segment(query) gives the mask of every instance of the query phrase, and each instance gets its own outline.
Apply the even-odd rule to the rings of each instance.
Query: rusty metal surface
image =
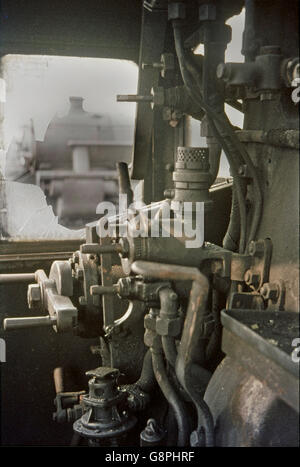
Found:
[[[280,348],[281,343],[285,341],[283,333],[277,334],[269,330],[268,337],[263,338],[252,329],[251,326],[257,326],[263,328],[265,324],[257,319],[255,323],[248,327],[233,319],[229,316],[226,321],[223,314],[222,322],[225,327],[223,331],[222,350],[229,356],[235,359],[257,377],[265,384],[279,397],[283,400],[295,410],[299,412],[299,363],[294,362],[291,356],[293,349],[291,345],[294,336],[298,334],[299,327],[299,323],[294,323],[294,330],[292,331],[289,344],[290,348],[290,353],[288,354]],[[252,313],[257,315],[258,312],[253,311]],[[244,309],[242,313],[248,313]],[[266,321],[271,320],[266,317]]]
[[[216,446],[224,447],[297,447],[299,443],[299,415],[281,400],[273,391],[242,364],[238,358],[228,356],[224,359],[215,372],[206,391],[205,399],[212,411],[215,423]],[[236,357],[241,351],[241,346],[238,347]]]

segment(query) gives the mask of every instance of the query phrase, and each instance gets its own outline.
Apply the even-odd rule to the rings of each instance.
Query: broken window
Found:
[[[138,69],[135,64],[127,61],[89,58],[8,55],[2,58],[0,90],[1,113],[0,137],[2,150],[0,154],[1,189],[1,237],[13,239],[36,239],[81,238],[85,235],[83,228],[86,223],[97,219],[96,208],[99,202],[109,199],[114,200],[118,191],[115,166],[115,162],[122,160],[130,162],[133,142],[135,109],[135,104],[121,105],[116,102],[116,94],[121,93],[136,93]]]

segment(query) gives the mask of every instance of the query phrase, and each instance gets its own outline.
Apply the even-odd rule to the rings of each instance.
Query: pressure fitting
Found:
[[[170,288],[162,288],[159,293],[160,299],[160,313],[156,320],[156,331],[158,335],[163,336],[177,337],[180,335],[182,328],[182,319],[178,315],[178,298],[176,293]]]

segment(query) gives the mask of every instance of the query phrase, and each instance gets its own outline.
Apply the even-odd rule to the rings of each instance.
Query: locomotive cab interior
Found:
[[[102,0],[41,2],[2,0],[0,12],[1,85],[10,86],[5,66],[10,56],[20,65],[20,90],[25,67],[19,57],[36,62],[37,58],[86,60],[113,59],[116,63],[103,82],[103,97],[115,83],[121,83],[111,106],[124,127],[103,123],[103,117],[88,110],[82,96],[72,94],[72,72],[66,79],[71,110],[47,124],[44,140],[36,142],[33,123],[24,127],[16,149],[17,161],[23,161],[23,176],[10,179],[2,163],[0,177],[0,422],[2,446],[143,447],[299,447],[299,155],[299,33],[297,0]],[[5,116],[8,108],[3,100],[0,108],[1,160],[8,159],[5,143]],[[85,66],[80,71],[88,89],[95,80],[96,68]],[[36,211],[28,220],[24,214],[34,206]]]

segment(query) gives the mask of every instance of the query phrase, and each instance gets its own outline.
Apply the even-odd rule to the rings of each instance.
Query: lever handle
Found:
[[[117,95],[117,102],[153,102],[153,96],[151,95]]]
[[[11,283],[20,283],[25,282],[23,283],[31,282],[35,282],[35,273],[13,273],[9,274],[0,274],[0,284]]]
[[[20,329],[30,328],[37,327],[49,327],[55,325],[57,321],[55,317],[47,316],[39,316],[37,317],[28,317],[12,318],[8,318],[4,319],[3,325],[5,331]]]

